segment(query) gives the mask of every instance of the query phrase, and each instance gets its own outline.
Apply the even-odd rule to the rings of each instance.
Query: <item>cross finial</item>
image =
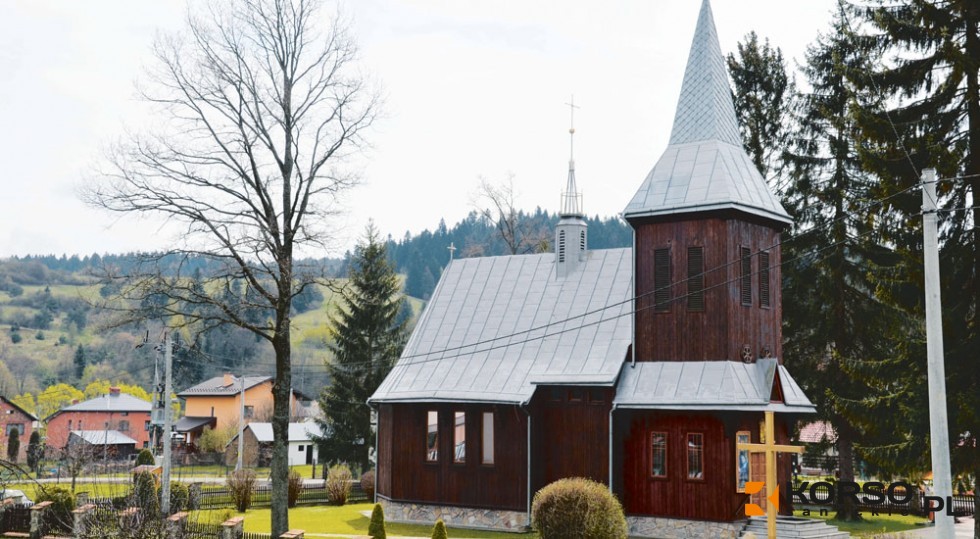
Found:
[[[570,136],[570,159],[573,159],[574,149],[574,135],[575,131],[574,124],[574,110],[581,107],[574,104],[574,95],[572,95],[570,102],[565,104],[570,107],[570,126],[569,130]]]
[[[457,248],[454,246],[454,242],[451,242],[450,246],[446,248],[449,250],[450,254],[450,260],[452,261],[454,258],[454,253]]]

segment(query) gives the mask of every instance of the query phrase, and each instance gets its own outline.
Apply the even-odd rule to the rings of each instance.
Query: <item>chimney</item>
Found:
[[[71,404],[74,405],[78,404],[79,402],[79,400],[77,399],[72,399]]]
[[[120,388],[114,386],[109,388],[109,393],[110,397],[118,397],[120,394]]]
[[[223,385],[224,387],[228,387],[232,385],[234,381],[234,377],[232,373],[224,373],[223,378]]]

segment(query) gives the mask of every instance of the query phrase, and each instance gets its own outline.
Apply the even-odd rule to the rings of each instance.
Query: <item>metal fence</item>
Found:
[[[2,519],[0,519],[0,533],[11,532],[30,532],[31,513],[30,506],[17,504],[8,507],[2,513]]]
[[[202,486],[197,502],[197,508],[206,509],[233,507],[233,500],[230,492],[226,486]],[[297,501],[298,505],[321,505],[330,503],[328,494],[325,484],[310,486],[305,486]],[[272,490],[270,485],[256,487],[252,499],[252,507],[266,507],[271,505]],[[371,501],[357,482],[353,482],[350,494],[346,503],[362,503]]]
[[[213,539],[221,536],[222,528],[220,524],[213,524],[190,521],[186,521],[184,529],[185,535],[187,539]]]
[[[251,532],[245,532],[242,539],[273,539],[273,536],[271,534]]]

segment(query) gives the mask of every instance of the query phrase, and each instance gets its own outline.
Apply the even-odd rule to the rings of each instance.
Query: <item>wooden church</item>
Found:
[[[584,476],[609,485],[624,505],[633,535],[655,537],[736,537],[744,525],[746,502],[765,506],[764,497],[745,494],[745,482],[765,479],[765,459],[736,445],[762,442],[764,412],[776,413],[775,441],[786,444],[794,420],[815,410],[783,364],[781,342],[780,233],[791,221],[742,147],[725,67],[708,0],[703,2],[687,65],[668,147],[622,212],[634,231],[634,249],[590,250],[572,160],[552,253],[453,260],[445,270],[398,363],[369,401],[379,411],[377,494],[389,520],[431,522],[440,518],[453,525],[503,529],[527,527],[533,493],[559,478]],[[780,456],[777,468],[781,484],[789,480],[789,456]],[[783,494],[779,509],[789,510],[789,497]]]

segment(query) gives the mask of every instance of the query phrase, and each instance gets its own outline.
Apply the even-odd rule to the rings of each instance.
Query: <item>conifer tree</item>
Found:
[[[84,374],[84,372],[87,362],[83,346],[79,344],[74,354],[73,358],[74,372],[76,379],[81,380]]]
[[[893,262],[894,255],[878,242],[873,215],[868,215],[867,203],[879,180],[862,168],[860,145],[863,136],[854,120],[855,108],[872,106],[873,95],[856,95],[849,77],[864,61],[838,11],[830,30],[808,48],[803,72],[811,90],[800,98],[798,128],[785,155],[790,183],[786,199],[795,216],[795,237],[784,245],[784,295],[793,300],[784,302],[786,356],[796,362],[800,382],[824,419],[829,420],[836,430],[840,480],[853,481],[855,476],[855,443],[863,436],[865,421],[849,404],[870,397],[872,390],[861,366],[888,358],[892,352],[889,340],[903,318],[875,295],[876,285],[870,275]],[[836,517],[840,520],[860,520],[857,508],[850,500],[841,500]]]
[[[29,439],[27,454],[27,464],[30,471],[37,471],[43,456],[43,449],[41,446],[41,438],[39,430],[33,430]]]
[[[321,442],[330,460],[350,463],[363,471],[369,468],[369,452],[375,441],[371,428],[370,411],[366,403],[388,373],[401,352],[405,341],[404,322],[396,322],[402,301],[399,289],[399,280],[388,258],[387,251],[374,226],[370,224],[351,261],[348,284],[341,292],[340,304],[330,320],[331,350],[334,357],[326,366],[332,383],[322,391],[319,401],[323,416],[317,420],[325,434]]]

